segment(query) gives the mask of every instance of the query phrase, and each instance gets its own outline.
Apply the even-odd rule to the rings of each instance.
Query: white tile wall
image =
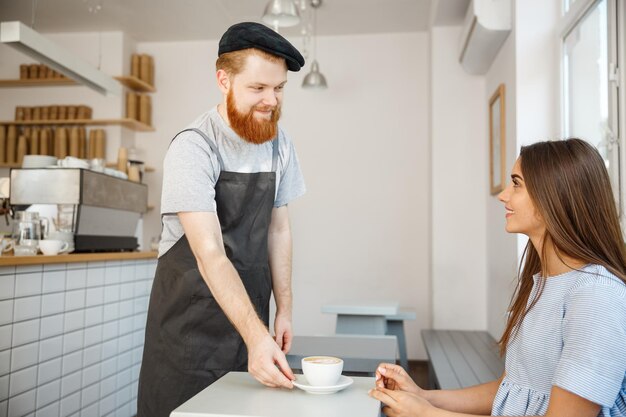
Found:
[[[14,299],[0,301],[0,325],[8,324],[12,323],[13,319],[13,311]]]
[[[11,372],[15,372],[29,366],[37,364],[38,360],[38,356],[39,342],[33,343],[15,348],[12,348],[11,353]]]
[[[41,385],[37,390],[37,410],[60,399],[60,380],[58,379],[56,380],[44,385]]]
[[[104,285],[105,279],[104,281],[105,275],[105,268],[91,268],[93,269],[88,269],[87,274],[87,287],[91,287],[100,286]]]
[[[11,397],[24,392],[31,390],[37,386],[37,365],[15,372],[10,375],[10,387],[9,396]]]
[[[38,409],[37,408],[36,417],[58,417],[59,415],[59,408],[60,402],[58,401],[40,409]]]
[[[7,400],[9,397],[9,376],[8,374],[0,378],[0,402]]]
[[[43,280],[43,293],[60,292],[66,289],[65,283],[66,277],[66,270],[60,270],[62,271],[46,272],[45,277]]]
[[[41,363],[53,358],[59,358],[62,354],[63,340],[63,336],[58,336],[47,339],[44,339],[40,341],[39,363]]]
[[[35,272],[37,273],[18,274],[16,275],[15,290],[15,297],[20,297],[38,294],[41,294],[42,288],[42,272]]]
[[[11,344],[12,336],[12,330],[13,326],[10,324],[8,325],[0,326],[0,351],[10,348]]]
[[[14,323],[13,328],[13,339],[12,346],[14,347],[23,345],[32,342],[39,340],[40,320],[38,317],[37,319]],[[37,306],[38,311],[40,306]]]
[[[78,309],[84,309],[85,305],[85,292],[84,288],[79,290],[69,291],[65,293],[65,310],[70,311]]]
[[[10,350],[6,350],[2,352],[0,352],[0,375],[4,375],[9,373],[10,371]]]
[[[86,287],[87,275],[85,270],[68,270],[66,273],[66,290],[80,289]]]
[[[59,335],[63,333],[63,324],[64,314],[58,314],[47,317],[43,317],[41,320],[41,327],[40,338],[43,339],[50,337]]]
[[[98,417],[100,416],[99,411],[99,403],[95,403],[92,405],[82,409],[80,413],[80,417]]]
[[[15,281],[15,274],[9,275],[0,275],[0,300],[5,299],[9,299],[14,297]]]
[[[80,392],[71,395],[61,400],[61,416],[69,416],[73,413],[79,411],[80,407]]]
[[[40,317],[41,303],[41,296],[30,296],[32,297],[16,298],[14,302],[14,316],[13,321],[18,322],[24,321],[26,320]]]
[[[12,416],[43,417],[75,416],[79,417],[106,416],[130,417],[136,413],[137,384],[142,353],[149,295],[156,266],[156,260],[116,261],[0,268],[0,417]]]
[[[69,375],[62,377],[61,396],[65,397],[72,393],[76,392],[81,389],[82,379],[82,372],[79,371]]]
[[[45,294],[42,296],[42,300],[41,315],[44,317],[51,315],[57,314],[63,312],[64,308],[65,298],[65,292],[57,292],[59,293]]]
[[[47,382],[57,379],[61,377],[62,358],[57,358],[46,362],[39,363],[38,384],[44,384]]]
[[[8,410],[8,416],[22,416],[35,411],[36,391],[35,389],[27,392],[16,396],[9,399]]]

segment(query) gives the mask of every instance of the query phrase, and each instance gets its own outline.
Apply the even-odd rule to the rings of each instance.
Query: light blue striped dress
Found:
[[[547,278],[541,298],[525,317],[518,334],[507,349],[505,369],[506,375],[499,388],[492,407],[492,416],[512,416],[545,415],[549,404],[551,388],[555,385],[602,406],[599,416],[606,417],[626,416],[626,285],[603,267],[596,265],[588,265],[579,270]],[[534,276],[535,285],[531,294],[531,300],[537,288],[538,276]]]

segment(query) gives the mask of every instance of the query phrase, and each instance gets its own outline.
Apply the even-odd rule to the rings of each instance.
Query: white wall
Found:
[[[515,287],[517,272],[516,235],[508,234],[505,230],[504,206],[496,197],[486,193],[486,214],[487,252],[487,328],[491,335],[498,340],[503,332],[506,321],[505,313],[508,307],[510,299]],[[515,30],[513,29],[485,77],[487,82],[483,102],[485,107],[500,84],[505,84],[506,157],[505,162],[506,181],[509,182],[509,175],[518,153],[516,144],[517,136],[516,110],[517,92],[515,73]],[[489,121],[487,113],[485,121],[488,127]]]
[[[425,193],[430,184],[428,141],[428,36],[424,33],[400,34],[324,37],[318,39],[318,59],[322,73],[328,78],[329,90],[322,92],[302,91],[300,84],[309,67],[297,73],[290,73],[286,90],[282,126],[295,143],[307,184],[308,194],[290,205],[294,242],[294,326],[297,334],[333,333],[335,317],[321,314],[321,304],[345,300],[373,301],[396,300],[402,305],[416,308],[418,319],[406,325],[410,359],[426,358],[418,332],[430,325],[429,278],[429,199]],[[171,137],[197,116],[221,100],[213,78],[217,41],[201,42],[143,43],[138,45],[138,50],[155,56],[157,93],[152,97],[156,132],[137,134],[137,146],[146,150],[146,161],[159,168]],[[161,173],[148,175],[151,204],[159,205]],[[158,209],[147,216],[146,235],[148,239],[159,232]],[[293,39],[294,44],[300,47],[300,39]]]
[[[431,49],[432,179],[431,187],[432,191],[432,281],[433,327],[449,329],[486,329],[486,220],[485,216],[486,204],[484,196],[488,194],[488,150],[486,136],[486,105],[483,101],[485,86],[485,77],[467,75],[459,64],[456,53],[460,34],[460,27],[436,27],[431,30]]]

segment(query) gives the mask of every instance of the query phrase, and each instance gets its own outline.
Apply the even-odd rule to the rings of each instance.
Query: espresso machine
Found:
[[[44,211],[50,213],[55,227],[60,233],[73,234],[74,252],[125,251],[137,250],[138,242],[135,233],[142,214],[147,211],[147,185],[118,178],[98,172],[76,168],[25,168],[10,170],[10,206],[22,210],[31,205],[44,205]]]

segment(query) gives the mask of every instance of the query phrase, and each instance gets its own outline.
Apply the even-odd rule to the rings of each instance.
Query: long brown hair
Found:
[[[562,261],[562,255],[591,264],[601,265],[626,283],[626,256],[616,207],[607,170],[598,151],[588,143],[580,139],[573,138],[568,140],[540,142],[520,148],[520,165],[526,187],[531,200],[546,226],[543,242],[552,242],[557,255]],[[526,314],[537,302],[543,290],[547,270],[540,260],[546,257],[546,244],[540,255],[530,241],[526,246],[518,277],[518,284],[512,299],[506,327],[502,337],[499,341],[500,353],[504,354],[509,343],[513,340]],[[537,292],[529,304],[529,299],[533,286],[533,275],[540,273],[540,279]]]

